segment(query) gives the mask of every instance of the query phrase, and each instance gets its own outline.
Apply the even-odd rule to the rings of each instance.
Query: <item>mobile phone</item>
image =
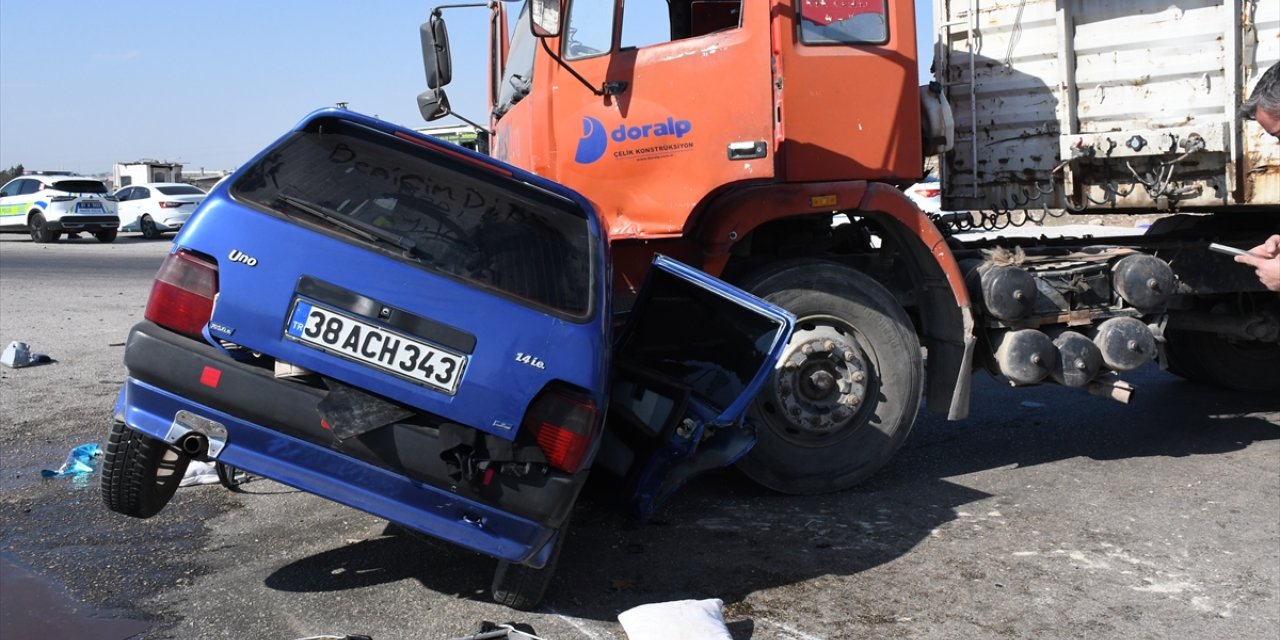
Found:
[[[1251,255],[1246,251],[1237,248],[1215,243],[1212,243],[1207,246],[1212,251],[1234,256],[1240,256]]]

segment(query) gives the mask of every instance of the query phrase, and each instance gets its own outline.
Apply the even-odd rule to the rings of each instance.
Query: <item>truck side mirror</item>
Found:
[[[432,15],[428,21],[420,26],[420,32],[422,53],[427,85],[429,89],[436,89],[451,83],[451,62],[450,49],[445,21],[437,15]]]
[[[530,4],[531,22],[531,29],[534,36],[539,38],[554,37],[560,35],[560,27],[561,9],[560,0],[531,0]]]
[[[421,116],[428,122],[436,120],[450,114],[451,110],[446,94],[442,88],[437,87],[419,94],[417,98],[418,106]]]

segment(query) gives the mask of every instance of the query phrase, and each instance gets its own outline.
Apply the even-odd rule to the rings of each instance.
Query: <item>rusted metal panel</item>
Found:
[[[937,67],[956,115],[956,148],[940,161],[945,206],[952,209],[1083,208],[1092,211],[1273,209],[1280,204],[1280,143],[1236,115],[1238,105],[1265,69],[1280,60],[1280,0],[939,0],[934,7],[944,46]]]

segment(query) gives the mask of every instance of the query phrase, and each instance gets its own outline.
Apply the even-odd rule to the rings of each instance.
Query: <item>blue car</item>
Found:
[[[577,496],[592,469],[621,477],[619,503],[643,520],[692,474],[733,463],[754,444],[754,433],[740,421],[747,404],[776,365],[795,321],[789,313],[674,260],[656,256],[644,287],[627,314],[613,314],[608,240],[590,203],[569,189],[457,146],[350,111],[333,109],[314,112],[213,191],[179,234],[156,277],[143,320],[130,330],[125,356],[128,375],[117,400],[104,463],[101,494],[110,510],[138,518],[152,517],[168,503],[190,459],[208,460],[267,477],[498,559],[493,585],[494,599],[518,609],[537,606],[551,576]]]

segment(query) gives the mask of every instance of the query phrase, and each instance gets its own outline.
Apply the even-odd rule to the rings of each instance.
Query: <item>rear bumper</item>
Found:
[[[214,347],[176,335],[147,321],[133,328],[124,357],[129,373],[116,405],[116,419],[149,436],[164,440],[180,410],[220,423],[226,431],[226,442],[217,460],[497,558],[541,567],[546,562],[556,530],[567,516],[585,477],[545,476],[532,483],[498,476],[491,485],[481,488],[449,478],[436,435],[421,426],[393,424],[340,443],[321,427],[317,406],[326,391],[274,377],[271,371],[235,361]]]
[[[93,215],[84,216],[80,215],[65,215],[58,219],[45,222],[46,228],[52,231],[84,231],[91,232],[112,229],[116,229],[120,226],[119,217],[108,215],[99,216]]]

